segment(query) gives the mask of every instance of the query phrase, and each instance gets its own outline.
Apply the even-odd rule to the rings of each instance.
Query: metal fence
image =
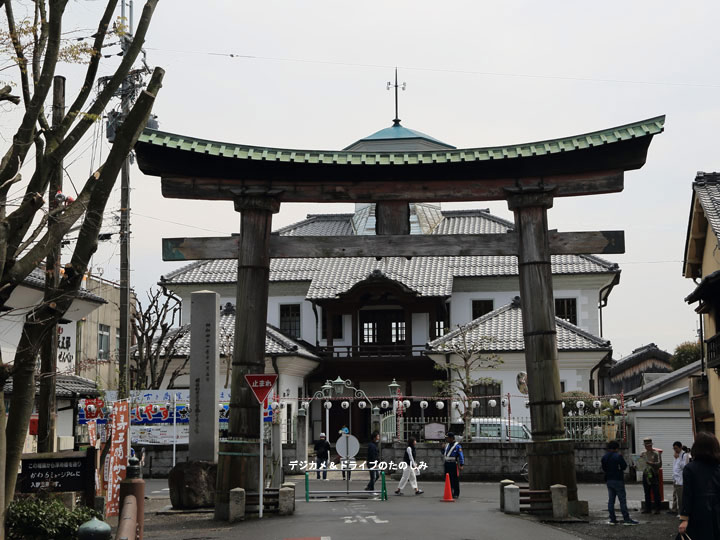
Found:
[[[613,416],[599,415],[580,415],[564,417],[566,438],[581,442],[598,442],[614,440],[625,441],[627,432],[626,417],[622,415]],[[387,413],[382,417],[381,428],[382,441],[387,442],[398,439],[403,440],[413,437],[419,442],[438,439],[437,433],[426,433],[426,425],[435,424],[442,427],[441,431],[450,429],[449,417],[408,417],[398,416],[393,413]],[[522,438],[522,429],[519,424],[523,425],[531,432],[531,424],[530,417],[516,416],[496,418],[500,425],[498,431],[503,432],[503,440],[517,441]]]

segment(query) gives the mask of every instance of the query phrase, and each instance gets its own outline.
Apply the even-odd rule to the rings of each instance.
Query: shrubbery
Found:
[[[7,529],[8,540],[71,540],[77,538],[77,530],[83,523],[100,515],[95,511],[82,505],[71,511],[59,499],[26,498],[13,501],[8,508],[6,525]]]

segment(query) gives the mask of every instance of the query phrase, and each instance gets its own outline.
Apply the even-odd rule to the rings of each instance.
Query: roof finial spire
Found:
[[[395,93],[395,117],[393,120],[394,125],[397,126],[400,124],[401,120],[399,119],[398,108],[398,89],[400,88],[404,91],[406,88],[406,84],[404,81],[401,86],[398,83],[397,70],[397,66],[395,69],[395,83],[394,85],[389,81],[387,84],[387,91],[392,87],[394,87]]]

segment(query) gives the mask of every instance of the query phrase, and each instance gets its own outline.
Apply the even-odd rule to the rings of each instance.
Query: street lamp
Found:
[[[343,395],[345,386],[349,386],[351,384],[350,380],[346,381],[342,379],[339,376],[331,383],[334,390],[337,395]]]
[[[333,389],[333,385],[329,379],[325,381],[325,383],[321,388],[324,397],[329,398]]]
[[[400,387],[401,386],[397,383],[395,378],[393,378],[392,382],[388,384],[388,388],[392,396],[395,396]]]

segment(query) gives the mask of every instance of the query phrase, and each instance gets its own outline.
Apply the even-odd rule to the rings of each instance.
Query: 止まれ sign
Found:
[[[245,378],[252,391],[259,403],[262,403],[266,398],[272,389],[278,377],[276,374],[250,374],[245,376]]]

